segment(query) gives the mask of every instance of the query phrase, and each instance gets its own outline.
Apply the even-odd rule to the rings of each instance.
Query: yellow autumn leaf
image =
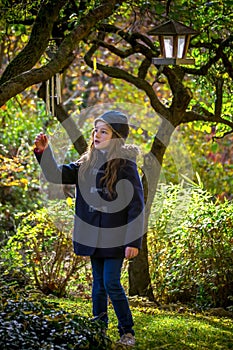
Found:
[[[22,34],[21,37],[22,42],[25,43],[28,41],[28,36],[24,34]]]
[[[139,135],[143,134],[143,129],[139,127],[137,130],[137,132]]]
[[[69,207],[70,205],[70,208],[73,204],[73,199],[70,197],[68,197],[67,196],[66,201]]]
[[[28,183],[28,179],[24,178],[23,177],[20,181],[21,183],[27,185]]]
[[[15,180],[10,182],[9,182],[6,184],[4,185],[9,186],[19,186],[20,182],[19,184],[19,180]]]
[[[31,311],[25,311],[27,310],[23,311],[25,310],[21,311],[24,313],[22,314],[29,315],[34,313]]]
[[[93,67],[94,73],[96,71],[97,67],[97,62],[96,57],[94,57],[93,62]]]

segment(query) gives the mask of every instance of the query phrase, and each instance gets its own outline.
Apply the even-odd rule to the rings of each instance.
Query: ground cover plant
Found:
[[[103,335],[100,323],[94,323],[79,314],[71,313],[66,312],[60,308],[59,309],[45,301],[35,302],[20,299],[22,300],[9,300],[5,301],[0,310],[0,321],[1,325],[0,332],[0,345],[2,350],[17,349],[26,349],[30,350],[51,349],[61,350],[70,349],[90,349],[94,350],[100,349],[102,350],[111,348],[111,341]]]

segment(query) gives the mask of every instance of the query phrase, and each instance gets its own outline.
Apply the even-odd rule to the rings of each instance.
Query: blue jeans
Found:
[[[120,336],[126,333],[132,333],[134,336],[134,332],[132,328],[134,324],[126,295],[122,286],[120,282],[122,264],[124,259],[122,258],[99,258],[91,257],[91,259],[93,278],[92,298],[93,306],[93,315],[96,316],[100,315],[101,313],[105,313],[104,317],[101,317],[101,320],[105,322],[107,328],[108,321],[107,310],[108,300],[108,296],[109,296],[116,314],[118,321],[118,328]]]

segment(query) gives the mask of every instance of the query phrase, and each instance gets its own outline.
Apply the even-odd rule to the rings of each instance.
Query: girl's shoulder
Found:
[[[131,161],[136,162],[136,160],[140,153],[140,151],[139,147],[135,145],[126,144],[121,148],[120,153],[120,158]]]
[[[119,169],[121,174],[123,176],[134,173],[138,171],[137,160],[138,155],[139,157],[140,152],[139,148],[137,146],[133,145],[124,145],[126,146],[122,147],[120,158],[121,158],[121,165]]]

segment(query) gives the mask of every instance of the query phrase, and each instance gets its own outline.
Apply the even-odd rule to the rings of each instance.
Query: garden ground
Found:
[[[202,350],[206,349],[215,350],[222,350],[233,349],[233,323],[229,313],[229,317],[216,316],[205,313],[199,313],[189,310],[182,306],[174,306],[174,311],[171,305],[171,310],[167,310],[156,308],[152,303],[148,307],[148,303],[141,301],[136,304],[134,300],[131,304],[132,311],[134,318],[137,344],[134,350],[157,350],[161,349],[172,350],[184,350],[189,349]],[[60,303],[61,307],[71,312],[75,312],[83,316],[91,317],[91,300],[78,299],[73,301],[64,299],[55,299]],[[114,342],[118,339],[117,326],[117,321],[112,306],[109,304],[109,328],[107,334]]]

